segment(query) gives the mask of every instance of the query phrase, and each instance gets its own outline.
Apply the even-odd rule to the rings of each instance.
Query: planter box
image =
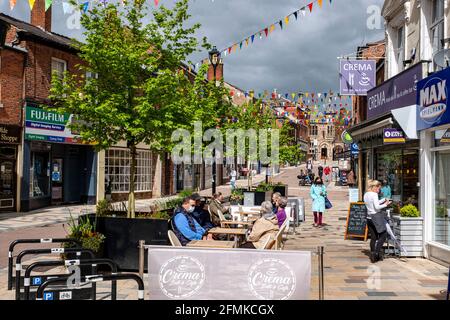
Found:
[[[434,241],[445,244],[445,243],[449,243],[450,233],[450,218],[448,217],[446,218],[435,218],[434,237]]]
[[[248,206],[250,207],[255,206],[259,206],[265,201],[271,201],[271,198],[273,193],[271,191],[263,192],[249,191],[245,191],[244,194],[244,206]]]
[[[423,217],[415,218],[405,218],[398,216],[392,216],[393,226],[393,231],[400,243],[406,250],[407,254],[400,252],[400,256],[405,257],[423,257]]]
[[[110,259],[117,263],[119,269],[129,271],[138,271],[139,267],[139,251],[138,246],[140,240],[145,240],[146,245],[169,245],[168,234],[169,224],[167,220],[149,219],[143,219],[137,218],[133,219],[108,217],[97,217],[97,231],[104,234],[106,238],[104,244],[103,257]],[[94,222],[95,216],[91,214],[91,221]],[[147,258],[144,262],[147,263]]]
[[[284,197],[288,197],[288,186],[286,185],[281,185],[279,186],[275,186],[273,192],[274,193],[278,192]]]

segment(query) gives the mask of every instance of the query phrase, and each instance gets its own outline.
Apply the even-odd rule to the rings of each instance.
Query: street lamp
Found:
[[[220,61],[220,53],[217,49],[215,45],[212,50],[209,53],[209,58],[210,62],[213,67],[214,75],[214,85],[216,85],[216,74],[217,66],[219,65]],[[216,177],[217,173],[216,160],[216,151],[214,147],[213,152],[213,158],[212,179],[212,191],[213,195],[216,194]]]

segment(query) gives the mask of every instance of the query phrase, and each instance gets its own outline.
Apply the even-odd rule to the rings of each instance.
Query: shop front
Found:
[[[24,170],[21,192],[21,207],[24,212],[52,205],[79,203],[95,203],[96,199],[97,164],[97,155],[92,146],[83,143],[76,134],[72,132],[68,126],[73,120],[73,116],[69,114],[61,114],[44,110],[29,103],[26,107],[24,153],[23,166]]]
[[[421,190],[422,202],[421,209],[424,220],[425,250],[429,258],[446,265],[450,264],[450,103],[449,99],[450,89],[450,69],[445,69],[419,82],[417,98],[418,105],[417,116],[417,126],[420,133],[420,142],[422,151],[421,162]]]
[[[21,142],[21,127],[12,125],[0,124],[0,212],[11,211],[16,211],[17,205],[17,162],[18,146]]]
[[[416,99],[416,86],[426,72],[426,63],[419,63],[385,82],[367,93],[367,120],[347,130],[355,142],[360,146],[352,166],[356,169],[356,173],[359,190],[359,197],[362,201],[368,180],[373,179],[383,182],[385,186],[386,196],[394,201],[396,211],[408,204],[419,206],[420,201],[419,192],[420,186],[419,181],[420,169],[419,165],[420,153],[419,138],[417,132],[416,112],[417,108]]]

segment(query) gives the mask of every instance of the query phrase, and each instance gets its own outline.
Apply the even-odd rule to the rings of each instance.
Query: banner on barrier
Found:
[[[284,251],[234,250],[217,250],[165,247],[166,248],[148,246],[148,255],[149,291],[151,300],[303,300],[309,299],[311,279],[311,252]]]

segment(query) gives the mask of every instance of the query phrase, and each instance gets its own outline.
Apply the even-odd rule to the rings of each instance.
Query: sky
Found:
[[[235,52],[224,57],[224,76],[226,81],[246,91],[253,90],[257,93],[266,90],[271,92],[275,89],[281,94],[297,92],[318,92],[339,91],[339,57],[346,55],[354,56],[357,47],[373,41],[384,39],[384,23],[379,19],[383,0],[333,0],[331,5],[328,0],[324,0],[322,9],[315,3],[311,14],[307,8],[306,16],[300,15],[297,22],[292,15],[288,25],[283,25],[283,30],[277,25],[275,31],[261,40],[258,35],[253,44]],[[202,25],[198,33],[199,38],[206,36],[211,44],[215,45],[220,49],[224,49],[281,20],[293,12],[309,4],[312,0],[190,0],[191,23],[198,23]],[[54,0],[52,25],[54,32],[79,39],[83,35],[76,22],[77,14],[64,12],[62,0]],[[30,10],[27,0],[18,0],[15,7],[11,12],[8,0],[0,0],[0,12],[4,13],[25,21],[30,21]],[[208,57],[207,51],[192,55],[192,61],[200,61]],[[160,0],[160,4],[170,7],[176,0]],[[153,0],[147,0],[153,6]]]

